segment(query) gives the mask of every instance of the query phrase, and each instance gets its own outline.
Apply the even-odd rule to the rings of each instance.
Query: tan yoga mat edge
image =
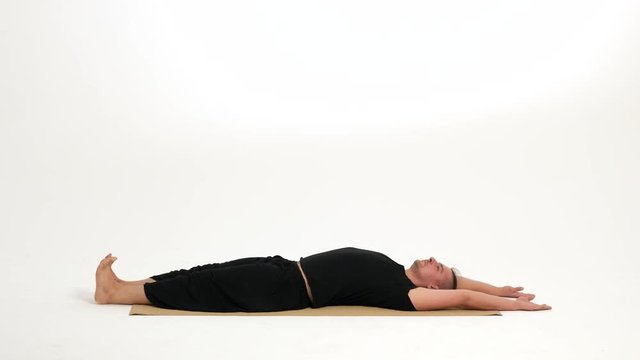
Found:
[[[499,311],[450,309],[445,310],[423,311],[404,311],[374,307],[358,306],[329,306],[318,308],[308,308],[297,310],[291,310],[272,312],[206,312],[166,309],[148,305],[132,305],[129,315],[158,315],[162,316],[166,315],[181,316],[488,316],[490,315],[499,316],[503,315]]]

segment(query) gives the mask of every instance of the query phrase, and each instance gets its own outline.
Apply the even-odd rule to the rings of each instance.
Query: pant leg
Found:
[[[196,272],[204,270],[219,268],[224,268],[234,266],[256,263],[265,257],[247,257],[243,258],[234,260],[220,263],[214,263],[196,266],[189,269],[185,269],[175,270],[165,273],[154,275],[150,277],[157,281],[170,279],[181,275],[185,275]]]
[[[234,266],[220,267],[210,267],[204,270],[185,273],[174,277],[152,283],[144,284],[145,295],[153,305],[166,308],[199,311],[232,312],[247,312],[280,311],[306,308],[311,306],[307,295],[303,277],[300,273],[295,261],[288,260],[278,256],[262,258],[259,260]]]

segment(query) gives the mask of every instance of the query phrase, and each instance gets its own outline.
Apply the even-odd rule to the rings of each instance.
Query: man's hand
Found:
[[[506,297],[517,298],[521,298],[521,297],[526,299],[529,301],[533,300],[536,296],[533,294],[524,293],[520,292],[525,288],[521,287],[504,286],[500,288],[499,289],[499,296]]]
[[[515,301],[517,305],[517,309],[522,310],[528,310],[532,311],[541,310],[550,310],[551,308],[552,307],[546,304],[541,304],[541,305],[530,302],[529,298],[525,296],[520,296]]]

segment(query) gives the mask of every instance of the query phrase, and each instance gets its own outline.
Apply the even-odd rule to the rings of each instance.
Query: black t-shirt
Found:
[[[313,308],[335,305],[355,305],[368,306],[410,311],[416,311],[408,295],[409,290],[416,287],[406,275],[404,267],[385,255],[379,252],[351,247],[347,247],[300,258],[300,262],[309,284],[314,299]]]

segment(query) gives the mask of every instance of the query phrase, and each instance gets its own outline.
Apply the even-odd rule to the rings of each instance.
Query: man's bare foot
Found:
[[[117,282],[123,284],[127,283],[127,281],[120,279],[114,272],[111,266],[116,259],[117,261],[117,257],[112,256],[112,254],[110,253],[103,259],[111,259],[110,264],[108,267],[108,269],[111,273]]]
[[[117,258],[109,255],[102,259],[96,271],[96,287],[94,295],[95,303],[104,304],[110,303],[113,294],[123,285],[119,283],[117,278],[111,269],[111,266]]]
[[[118,259],[116,258],[118,257],[113,257],[111,253],[105,256],[104,260],[110,260],[110,265],[109,263],[108,269],[117,283],[130,286],[131,285],[138,285],[142,284],[155,282],[155,280],[151,278],[147,278],[142,280],[134,281],[129,281],[121,279],[116,275],[112,268],[113,262]]]

